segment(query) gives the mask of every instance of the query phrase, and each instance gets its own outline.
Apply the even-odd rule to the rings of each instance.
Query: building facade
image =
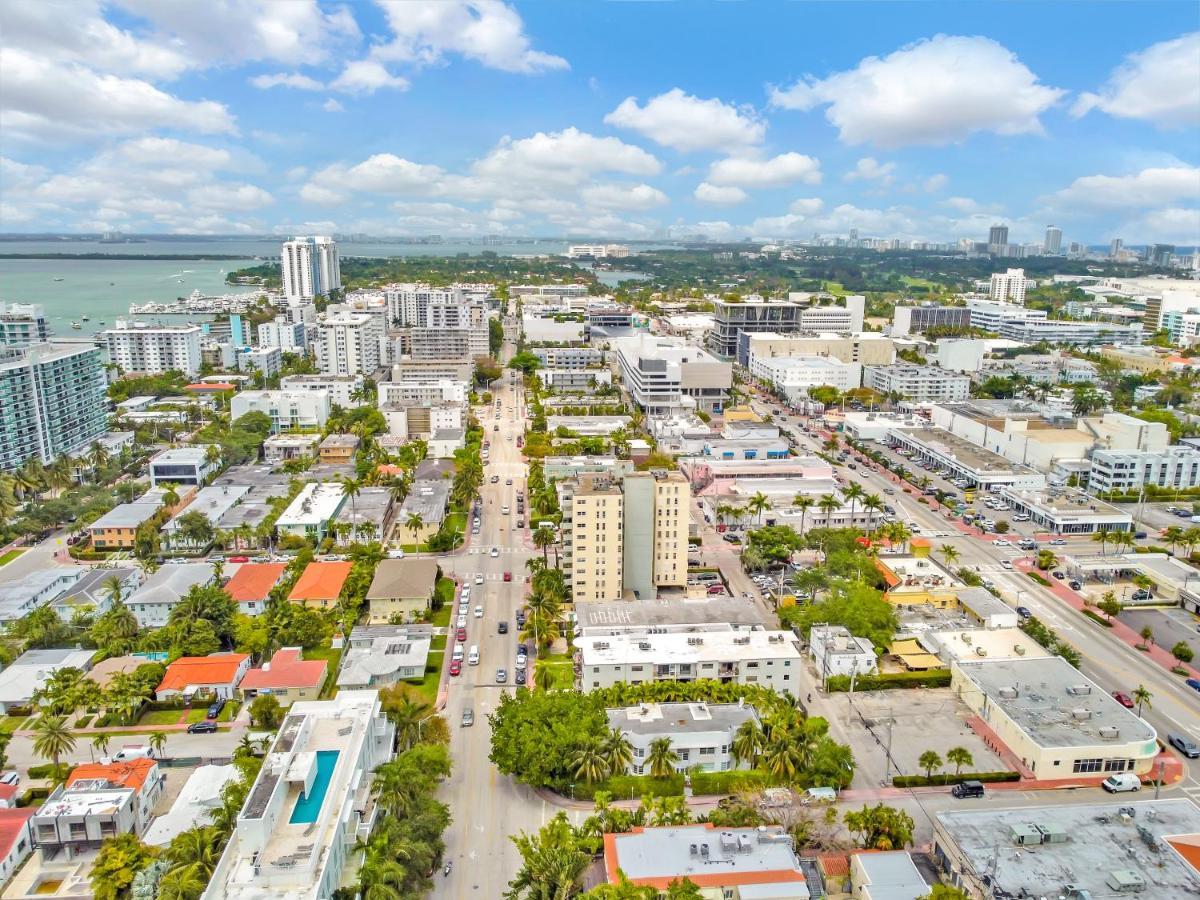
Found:
[[[1092,455],[1088,487],[1095,492],[1104,493],[1113,491],[1135,493],[1145,484],[1165,488],[1187,489],[1200,486],[1200,448],[1189,445],[1177,445],[1159,451],[1115,450],[1096,449]]]
[[[966,306],[942,306],[929,304],[917,306],[897,306],[894,310],[891,334],[895,337],[902,337],[914,333],[922,333],[926,330],[934,327],[964,330],[971,327],[971,312]]]
[[[361,312],[339,312],[328,315],[320,324],[317,351],[318,363],[323,373],[339,375],[370,375],[383,364],[382,349],[385,336],[382,316]]]
[[[606,710],[609,726],[627,738],[633,750],[633,758],[626,768],[628,774],[638,775],[649,774],[648,759],[653,741],[666,737],[677,757],[676,770],[681,772],[696,771],[715,772],[750,768],[750,759],[735,760],[732,751],[733,742],[739,728],[747,722],[760,723],[755,707],[737,703],[716,704],[700,703],[683,703],[645,704],[624,708]]]
[[[1025,298],[1028,282],[1023,269],[1017,268],[1010,268],[1004,273],[993,273],[990,278],[989,295],[992,300],[1002,303],[1008,303],[1023,306],[1025,302]]]
[[[43,306],[39,304],[9,303],[0,303],[0,346],[20,346],[50,341],[51,334]]]
[[[272,434],[296,430],[303,431],[318,431],[323,429],[331,413],[331,403],[329,393],[324,390],[286,390],[243,391],[234,395],[230,402],[230,414],[233,421],[250,412],[260,412],[270,417]]]
[[[347,409],[364,405],[367,401],[363,396],[365,384],[363,375],[334,375],[302,374],[281,377],[278,388],[282,391],[323,391],[328,393],[330,403]]]
[[[163,326],[118,319],[115,327],[102,332],[110,361],[125,373],[160,374],[178,370],[188,376],[195,376],[201,369],[201,327],[197,325]]]
[[[906,399],[920,402],[966,400],[970,395],[971,377],[934,366],[920,366],[908,364],[899,364],[890,366],[867,366],[863,371],[863,385],[885,396],[897,394]]]
[[[641,334],[635,337],[617,339],[614,343],[625,386],[636,403],[648,414],[666,414],[679,409],[692,407],[710,413],[720,413],[725,406],[732,383],[732,365],[717,359],[703,350],[674,339]]]
[[[311,300],[315,297],[341,288],[340,266],[336,242],[329,236],[300,236],[283,243],[281,249],[282,292],[289,301]]]

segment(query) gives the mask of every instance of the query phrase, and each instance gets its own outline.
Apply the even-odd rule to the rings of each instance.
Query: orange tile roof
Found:
[[[6,858],[18,838],[31,818],[38,812],[38,808],[28,807],[22,808],[0,808],[0,858]]]
[[[72,769],[65,786],[69,787],[77,781],[101,779],[139,791],[154,768],[158,765],[154,759],[140,758],[122,762],[81,764]]]
[[[226,585],[224,589],[235,602],[244,602],[265,600],[270,591],[281,579],[287,567],[285,563],[246,563],[241,565],[237,571]]]
[[[1200,834],[1169,836],[1166,840],[1194,870],[1200,872]]]
[[[202,657],[181,657],[170,664],[167,668],[162,681],[155,691],[182,691],[191,686],[225,685],[233,682],[240,667],[249,658],[246,654],[232,653],[225,653]]]
[[[225,391],[236,390],[236,384],[225,382],[201,382],[186,385],[184,390],[195,392],[221,392]]]
[[[324,683],[328,663],[324,660],[302,660],[302,648],[283,648],[275,652],[269,663],[269,667],[249,670],[239,685],[242,690],[251,690],[297,688],[318,688]]]
[[[405,471],[403,467],[392,464],[381,464],[377,466],[377,472],[383,475],[396,476],[402,475]]]
[[[309,600],[336,600],[352,568],[352,562],[322,562],[314,561],[308,565],[297,581],[288,598],[290,600],[304,601]]]
[[[834,855],[820,855],[818,858],[818,863],[824,875],[833,877],[840,876],[845,876],[849,874],[850,868],[848,855],[843,854],[838,854]]]

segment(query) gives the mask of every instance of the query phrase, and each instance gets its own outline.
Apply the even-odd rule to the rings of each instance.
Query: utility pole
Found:
[[[1155,783],[1155,792],[1154,799],[1159,800],[1159,794],[1164,774],[1165,766],[1165,760],[1159,760],[1157,765],[1158,771],[1157,777]]]
[[[892,760],[891,753],[894,719],[891,715],[891,711],[889,710],[887,741],[885,752],[885,762],[886,768],[885,781],[890,782],[891,778],[891,764]]]

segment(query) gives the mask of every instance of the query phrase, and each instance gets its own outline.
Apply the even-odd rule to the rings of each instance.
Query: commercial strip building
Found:
[[[1018,464],[941,428],[918,428],[914,429],[890,429],[885,440],[888,445],[911,455],[914,460],[933,464],[951,473],[952,477],[965,479],[974,487],[992,492],[1006,486],[1018,487],[1024,490],[1037,490],[1045,487],[1045,476],[1030,467]]]
[[[971,382],[970,377],[936,366],[922,366],[907,364],[898,364],[889,366],[867,366],[863,371],[863,386],[885,396],[898,395],[903,398],[920,402],[965,400],[970,396]]]
[[[37,343],[0,348],[0,462],[0,470],[11,471],[19,468],[30,458],[49,466],[57,457],[84,449],[107,432],[107,381],[98,348],[66,344]]]
[[[299,236],[282,244],[281,257],[282,293],[288,301],[312,300],[317,296],[326,295],[341,288],[340,263],[336,241],[327,236]]]
[[[952,690],[992,731],[1032,774],[1042,780],[1070,779],[1074,776],[1128,772],[1147,776],[1159,751],[1155,730],[1059,656],[1037,658],[959,660],[952,665]]]
[[[951,884],[962,888],[971,898],[1065,896],[1077,898],[1115,898],[1131,892],[1158,900],[1189,900],[1195,896],[1199,879],[1197,861],[1200,856],[1200,808],[1186,798],[1133,801],[1124,796],[1093,804],[1069,804],[1014,808],[988,808],[934,813],[933,858]]]
[[[172,371],[179,371],[190,377],[196,375],[201,370],[201,327],[196,325],[164,326],[118,318],[114,327],[102,332],[109,360],[125,374],[161,374]]]
[[[698,886],[706,897],[748,900],[807,900],[811,896],[790,836],[780,827],[718,829],[710,824],[646,828],[639,826],[626,833],[604,834],[604,868],[608,884],[619,884],[622,875],[634,885],[655,887],[664,893],[672,882],[687,879]]]
[[[1035,309],[1013,304],[971,299],[967,304],[970,311],[971,327],[995,333],[1003,338],[1033,344],[1041,342],[1082,346],[1096,346],[1104,344],[1140,344],[1143,336],[1141,324],[1122,325],[1097,321],[1065,321],[1049,319],[1045,310]]]
[[[382,713],[377,691],[341,691],[332,700],[296,702],[291,707],[238,816],[237,823],[202,897],[206,900],[256,900],[265,896],[304,900],[320,900],[331,896],[340,886],[355,843],[367,840],[373,829],[378,807],[371,802],[371,773],[393,755],[394,727]]]
[[[698,703],[651,703],[606,711],[609,727],[627,738],[632,748],[633,757],[626,770],[628,774],[639,775],[650,773],[647,762],[651,746],[657,740],[666,738],[677,757],[676,770],[680,772],[694,771],[715,772],[749,768],[750,760],[734,761],[731,747],[739,728],[746,722],[761,724],[754,707],[739,703],[717,704]]]
[[[783,334],[772,332],[745,332],[739,337],[738,362],[753,372],[756,361],[776,357],[827,357],[847,364],[874,365],[891,365],[896,359],[895,345],[892,339],[881,334],[870,332],[848,335],[825,332],[813,334]]]
[[[674,339],[640,334],[634,337],[616,339],[613,343],[625,386],[634,402],[648,414],[665,414],[686,409],[720,414],[726,404],[732,384],[732,365],[717,359],[703,350]]]
[[[655,471],[629,474],[617,479],[605,474],[588,474],[558,484],[559,502],[563,515],[561,524],[562,566],[574,602],[617,600],[627,595],[648,599],[656,597],[660,589],[687,585],[687,549],[691,493],[687,480],[678,472]]]
[[[1016,513],[1030,516],[1030,520],[1042,529],[1058,534],[1089,534],[1099,531],[1129,531],[1133,529],[1133,517],[1112,504],[1102,501],[1089,494],[1067,488],[1022,489],[1014,485],[1002,488],[998,494],[1011,505]]]
[[[586,691],[621,683],[638,684],[659,681],[689,681],[708,679],[737,684],[754,684],[782,693],[798,695],[801,658],[797,637],[789,631],[756,631],[650,634],[625,634],[583,639],[576,644],[575,659],[577,687]]]

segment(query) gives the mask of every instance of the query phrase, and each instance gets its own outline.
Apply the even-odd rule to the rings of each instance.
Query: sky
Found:
[[[1049,223],[1062,227],[1065,241],[1200,244],[1200,14],[1187,2],[640,2],[453,0],[5,0],[0,6],[0,232],[103,231],[233,234],[363,232],[375,235],[527,235],[641,239],[700,232],[713,239],[790,238],[843,234],[935,241],[986,240],[989,224],[1007,223],[1012,243],[1041,241]]]

